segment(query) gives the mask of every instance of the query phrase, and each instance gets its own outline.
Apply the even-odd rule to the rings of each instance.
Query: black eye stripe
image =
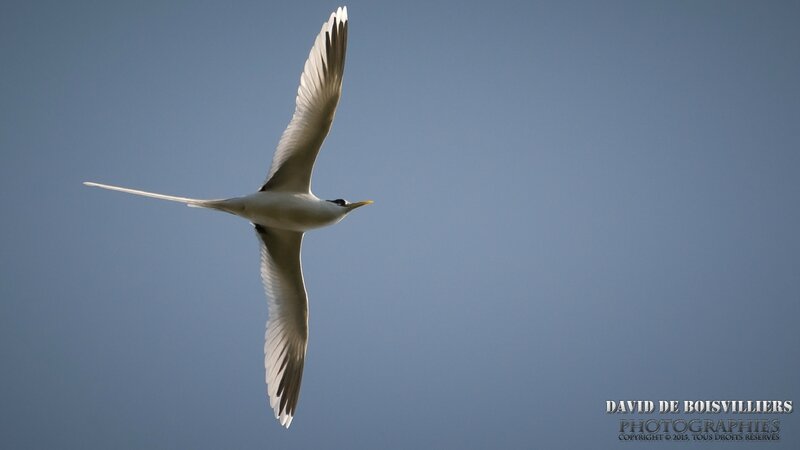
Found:
[[[346,200],[342,199],[337,199],[335,200],[327,200],[327,201],[338,205],[343,207],[347,205],[347,204]]]

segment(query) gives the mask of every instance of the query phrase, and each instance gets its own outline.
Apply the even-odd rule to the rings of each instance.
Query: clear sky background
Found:
[[[199,198],[230,197],[255,191],[264,179],[278,138],[291,117],[299,75],[319,26],[338,4],[330,2],[230,2],[8,1],[0,2],[0,361],[0,448],[615,448],[619,418],[604,414],[605,399],[800,399],[800,199],[800,8],[797,2],[674,1],[648,2],[349,2],[350,32],[344,91],[334,126],[315,166],[314,190],[321,198],[375,199],[338,225],[306,235],[303,259],[310,300],[310,343],[297,416],[287,432],[273,419],[264,386],[263,339],[267,308],[259,277],[257,241],[249,224],[232,216],[83,187],[85,179]],[[798,413],[782,417],[782,441],[769,449],[800,448]],[[625,448],[674,448],[668,442]]]

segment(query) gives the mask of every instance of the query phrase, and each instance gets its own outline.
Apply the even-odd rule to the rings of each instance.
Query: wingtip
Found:
[[[331,33],[334,27],[347,22],[347,12],[346,7],[339,7],[331,13],[329,18],[327,22],[323,23],[323,30],[329,33]]]
[[[335,20],[340,23],[345,23],[348,21],[347,6],[341,6],[336,9],[336,11],[332,12],[328,23],[332,26]]]
[[[293,414],[288,411],[288,409],[281,407],[280,397],[271,395],[270,396],[268,392],[269,402],[274,414],[275,419],[278,421],[281,426],[287,429],[289,428],[293,419]]]
[[[275,418],[279,421],[280,425],[287,429],[289,428],[293,419],[293,416],[284,411],[285,412],[280,412],[280,414],[277,410],[275,413]]]

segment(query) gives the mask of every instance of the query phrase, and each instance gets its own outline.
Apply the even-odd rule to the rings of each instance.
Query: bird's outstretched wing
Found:
[[[265,355],[266,381],[269,398],[276,417],[282,425],[288,428],[293,418],[298,401],[308,337],[308,316],[307,297],[303,279],[301,263],[301,246],[303,233],[254,225],[261,244],[261,276],[268,299],[269,307],[264,349]]]
[[[297,93],[295,112],[277,147],[267,179],[260,191],[268,190],[296,192],[310,192],[311,177],[314,163],[322,144],[330,129],[341,92],[346,50],[348,23],[346,7],[337,9],[323,26],[314,43],[304,67]]]

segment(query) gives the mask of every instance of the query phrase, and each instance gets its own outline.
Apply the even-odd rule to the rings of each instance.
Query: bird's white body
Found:
[[[303,232],[337,223],[356,208],[373,202],[367,201],[351,203],[342,199],[322,200],[311,193],[311,176],[316,157],[332,123],[341,92],[346,50],[348,23],[346,8],[338,8],[323,25],[313,45],[303,71],[297,93],[295,112],[276,149],[267,179],[258,192],[241,197],[217,200],[205,200],[161,194],[91,182],[85,185],[142,196],[183,203],[189,206],[220,210],[242,217],[253,223],[259,241],[261,253],[261,275],[268,299],[269,315],[264,349],[267,391],[271,405],[279,422],[287,427],[291,424],[298,402],[308,338],[308,306],[300,259]]]
[[[302,232],[335,224],[344,218],[348,210],[332,202],[320,199],[310,193],[261,191],[242,197],[207,202],[204,206],[225,211],[247,219],[253,223],[284,230],[298,231]]]

